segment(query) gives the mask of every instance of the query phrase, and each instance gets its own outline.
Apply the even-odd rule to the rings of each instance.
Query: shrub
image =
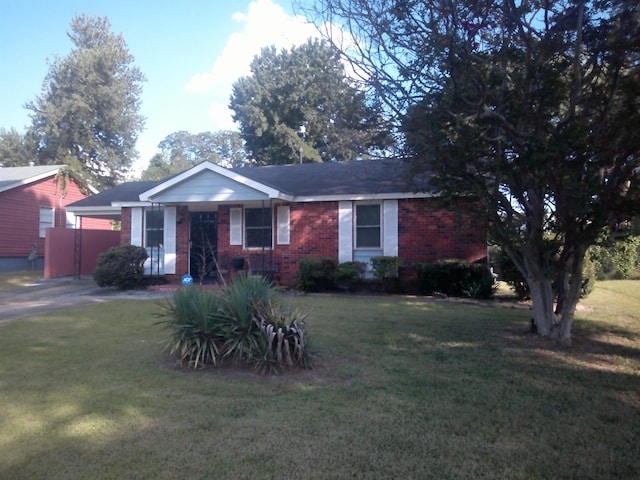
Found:
[[[335,259],[328,257],[307,257],[300,260],[297,277],[296,286],[299,290],[309,292],[328,291],[336,288],[335,279],[335,275],[338,263]]]
[[[124,245],[110,248],[107,252],[102,253],[98,256],[96,269],[94,270],[93,277],[99,287],[113,286],[121,290],[131,289],[136,287],[140,282],[144,274],[144,263],[148,256],[145,248],[131,245]]]
[[[340,263],[338,266],[335,273],[335,282],[337,286],[344,286],[351,287],[353,283],[363,279],[366,271],[367,266],[366,262],[352,261]]]
[[[311,368],[310,345],[304,322],[306,315],[285,309],[268,280],[261,276],[242,274],[236,276],[227,286],[216,290],[203,290],[194,286],[179,288],[161,308],[157,316],[169,331],[165,348],[177,356],[180,363],[195,368],[206,365],[219,366],[227,359],[239,364],[252,366],[258,371],[265,373],[293,367]]]
[[[420,294],[442,293],[452,296],[463,296],[477,298],[488,298],[496,292],[492,274],[486,264],[473,264],[464,260],[450,259],[444,259],[428,264],[416,264]]]
[[[399,269],[402,264],[402,259],[396,256],[375,256],[370,259],[371,261],[373,273],[377,279],[397,278],[399,274]]]

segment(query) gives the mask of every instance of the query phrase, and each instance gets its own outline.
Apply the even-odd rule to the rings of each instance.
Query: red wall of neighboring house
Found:
[[[28,257],[35,241],[39,257],[44,255],[45,239],[39,237],[40,207],[54,208],[55,227],[66,227],[66,205],[82,199],[86,197],[75,183],[71,182],[63,194],[54,176],[0,193],[0,257]],[[111,224],[109,220],[93,219],[83,219],[83,228],[106,230],[111,230]]]

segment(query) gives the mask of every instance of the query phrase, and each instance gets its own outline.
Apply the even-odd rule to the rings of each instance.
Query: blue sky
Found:
[[[281,49],[304,43],[310,36],[318,36],[316,29],[302,17],[294,15],[291,0],[186,0],[182,2],[167,0],[0,0],[0,127],[7,129],[13,127],[22,133],[31,120],[23,104],[37,98],[48,70],[47,59],[67,55],[73,47],[67,36],[72,18],[79,13],[109,17],[112,32],[122,34],[137,65],[148,79],[143,85],[141,113],[148,119],[138,142],[139,160],[134,164],[137,171],[145,167],[151,157],[158,151],[157,146],[168,134],[181,130],[196,132],[235,129],[228,106],[232,83],[242,75],[247,75],[250,62],[263,46],[274,45]]]

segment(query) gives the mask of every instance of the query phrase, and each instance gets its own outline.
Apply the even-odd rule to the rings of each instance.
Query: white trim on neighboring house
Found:
[[[208,170],[254,189],[274,199],[291,200],[291,196],[283,193],[278,190],[268,186],[210,162],[206,161],[180,174],[175,176],[160,184],[140,194],[140,201],[153,201],[153,197],[158,195],[164,191],[192,177],[205,170]]]
[[[383,255],[388,256],[398,256],[398,200],[385,200],[383,203],[382,221],[383,219]]]
[[[353,202],[349,201],[340,201],[338,205],[338,262],[341,263],[353,260]]]
[[[176,274],[176,207],[168,206],[164,208],[164,274]]]
[[[143,208],[139,207],[131,208],[131,237],[130,244],[136,246],[143,246]]]

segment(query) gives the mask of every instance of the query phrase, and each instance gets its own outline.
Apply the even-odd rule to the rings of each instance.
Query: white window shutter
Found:
[[[143,209],[139,207],[131,208],[131,245],[138,246],[143,246],[142,242],[143,222]]]
[[[383,255],[388,256],[398,256],[398,200],[385,200],[383,206]]]
[[[277,244],[284,245],[288,245],[290,242],[290,206],[277,206]]]
[[[164,273],[169,274],[176,274],[176,207],[166,207],[164,211]]]
[[[340,201],[338,208],[339,223],[338,226],[338,259],[339,263],[350,261],[353,261],[353,207],[351,201]]]
[[[230,208],[230,230],[229,235],[230,241],[230,245],[242,245],[242,208]]]

